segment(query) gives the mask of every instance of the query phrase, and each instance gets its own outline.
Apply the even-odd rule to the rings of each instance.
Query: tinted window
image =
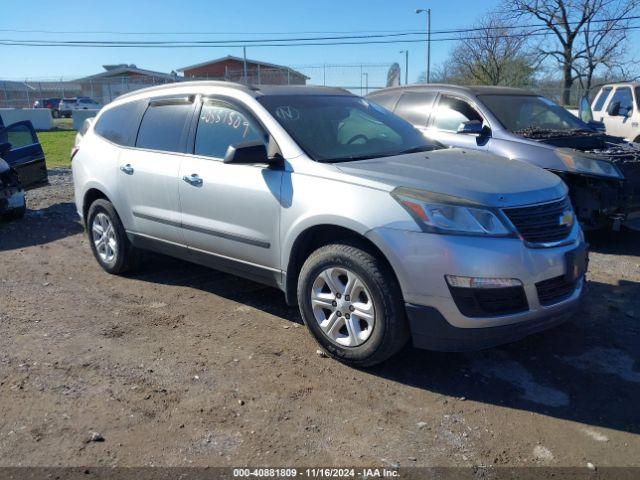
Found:
[[[379,93],[376,92],[366,97],[391,111],[393,111],[398,100],[400,93],[396,91],[383,91]]]
[[[223,158],[229,146],[235,144],[251,141],[264,141],[265,137],[255,120],[235,107],[225,102],[213,100],[204,102],[200,113],[195,141],[194,153],[198,155]]]
[[[467,102],[453,97],[443,96],[439,102],[435,115],[435,119],[433,125],[440,130],[451,131],[457,131],[461,123],[475,120],[483,122],[481,115]]]
[[[140,112],[145,102],[140,101],[138,102],[131,102],[114,107],[107,110],[102,113],[96,123],[94,130],[97,134],[114,143],[125,146],[132,146],[135,141]]]
[[[612,87],[604,87],[601,91],[601,92],[596,101],[594,105],[593,111],[601,111],[604,105],[607,98],[612,90]]]
[[[23,124],[17,124],[7,128],[6,132],[7,134],[7,140],[11,145],[13,150],[15,149],[38,143],[29,127]]]
[[[148,108],[142,119],[135,147],[172,152],[184,152],[183,142],[187,121],[192,111],[193,106],[192,103],[152,103]]]
[[[621,87],[616,89],[614,94],[609,104],[609,109],[616,104],[619,104],[619,108],[617,116],[626,116],[633,111],[633,98],[631,88],[627,87]]]
[[[414,125],[424,127],[426,127],[429,114],[432,108],[433,103],[436,96],[435,92],[406,92],[401,97],[395,110],[395,113],[399,115]]]
[[[299,145],[311,158],[318,161],[337,162],[396,155],[409,150],[424,150],[439,148],[439,144],[429,141],[409,123],[373,102],[351,95],[293,95],[271,96],[267,95],[257,98]]]

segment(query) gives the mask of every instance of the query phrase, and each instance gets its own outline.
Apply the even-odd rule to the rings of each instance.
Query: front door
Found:
[[[438,100],[438,104],[431,114],[431,119],[430,124],[425,133],[427,137],[432,138],[447,146],[473,149],[480,150],[486,150],[491,140],[490,136],[480,136],[472,134],[457,133],[458,129],[462,123],[472,121],[478,121],[488,128],[488,124],[479,112],[467,101],[461,98],[445,94],[442,94]]]
[[[616,136],[633,139],[634,128],[632,126],[632,119],[634,111],[634,107],[633,96],[631,88],[627,86],[617,87],[613,94],[603,115],[603,120],[605,124],[607,134]]]
[[[0,127],[0,143],[9,143],[12,149],[4,156],[4,160],[14,169],[17,171],[22,186],[26,189],[33,188],[46,183],[48,179],[44,153],[32,124],[30,121],[20,121],[12,124],[4,128]]]
[[[180,198],[182,209],[182,226],[187,246],[194,251],[228,259],[238,260],[248,266],[275,270],[279,268],[279,252],[278,237],[280,217],[280,191],[283,175],[282,168],[263,165],[240,165],[222,163],[228,147],[233,144],[256,140],[268,142],[268,136],[260,124],[243,108],[230,100],[208,98],[203,101],[194,130],[192,145],[193,156],[188,156],[182,161],[180,171]]]

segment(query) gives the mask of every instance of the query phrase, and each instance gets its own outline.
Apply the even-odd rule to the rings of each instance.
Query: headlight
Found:
[[[392,195],[409,213],[423,230],[428,232],[449,234],[495,236],[508,236],[512,234],[496,213],[491,210],[456,197],[438,194],[412,189],[399,187],[393,191]]]
[[[618,170],[611,162],[589,158],[588,157],[560,151],[556,150],[556,154],[570,170],[582,173],[586,173],[601,176],[617,178],[624,178]]]

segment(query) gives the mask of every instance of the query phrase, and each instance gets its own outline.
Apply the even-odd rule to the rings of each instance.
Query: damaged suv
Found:
[[[408,120],[428,137],[450,146],[486,151],[506,158],[528,162],[552,171],[561,177],[569,187],[571,200],[584,230],[611,228],[617,230],[623,225],[637,230],[640,226],[640,145],[602,133],[602,125],[593,122],[585,123],[551,100],[525,90],[501,87],[469,87],[433,84],[400,87],[381,90],[370,94],[369,98]]]

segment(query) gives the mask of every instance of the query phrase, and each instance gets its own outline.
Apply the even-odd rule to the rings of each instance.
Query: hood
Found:
[[[511,160],[481,152],[458,149],[444,149],[433,151],[368,160],[363,160],[336,164],[337,168],[348,174],[381,182],[393,187],[409,187],[462,198],[487,206],[498,207],[513,206],[545,202],[563,197],[567,192],[567,188],[559,177],[538,167],[519,161]]]

